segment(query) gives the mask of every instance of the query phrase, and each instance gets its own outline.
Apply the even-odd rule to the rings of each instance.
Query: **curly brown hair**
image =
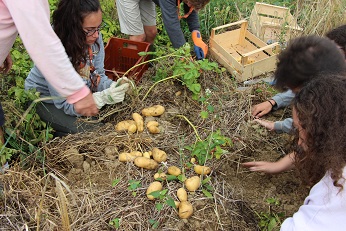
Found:
[[[300,127],[305,130],[306,137],[304,139],[305,148],[296,148],[295,162],[300,175],[305,183],[309,185],[316,184],[329,170],[335,186],[342,188],[341,179],[345,180],[342,175],[346,162],[346,77],[343,75],[332,74],[330,73],[316,78],[309,82],[296,96],[293,101],[293,109],[298,118]]]

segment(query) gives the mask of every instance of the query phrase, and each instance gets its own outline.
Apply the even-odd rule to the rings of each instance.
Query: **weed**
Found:
[[[138,195],[137,194],[136,190],[140,187],[141,187],[141,182],[136,180],[129,180],[129,183],[128,190],[132,191],[132,195],[134,196]]]
[[[192,157],[196,157],[198,162],[200,165],[204,165],[208,159],[212,159],[214,156],[217,160],[221,158],[222,154],[226,153],[226,152],[222,147],[228,146],[232,146],[233,144],[230,138],[226,137],[222,135],[221,134],[220,130],[217,131],[212,133],[204,140],[197,141],[194,145],[184,147],[188,150],[191,151],[191,155]]]
[[[120,218],[116,218],[112,219],[109,223],[109,225],[117,229],[120,228],[120,224],[121,220]]]
[[[281,223],[281,221],[284,217],[284,213],[282,212],[276,212],[273,207],[280,205],[280,203],[277,199],[273,198],[269,198],[265,201],[268,203],[269,207],[267,212],[262,212],[258,214],[256,211],[256,213],[259,218],[260,218],[259,225],[262,231],[267,231],[279,230]]]

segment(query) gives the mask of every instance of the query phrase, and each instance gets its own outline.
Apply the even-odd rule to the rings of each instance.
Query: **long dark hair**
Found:
[[[75,69],[78,70],[80,62],[86,62],[87,54],[86,50],[88,46],[86,43],[86,37],[82,27],[84,18],[89,14],[93,12],[98,12],[101,8],[99,0],[60,0],[57,9],[53,13],[52,18],[54,31],[58,36],[62,42],[69,57]]]
[[[329,170],[335,186],[343,188],[341,182],[343,170],[346,164],[346,80],[345,75],[339,75],[328,73],[323,76],[315,78],[306,85],[296,96],[293,101],[293,107],[296,113],[302,128],[307,133],[304,142],[307,148],[304,150],[300,148],[296,150],[295,162],[298,170],[304,182],[310,185],[316,184],[324,175]]]

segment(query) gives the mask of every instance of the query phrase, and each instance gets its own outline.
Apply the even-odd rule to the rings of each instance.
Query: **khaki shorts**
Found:
[[[119,20],[120,24],[121,32],[128,35],[139,35],[144,34],[144,26],[156,26],[156,14],[155,3],[151,0],[116,0],[116,6]]]

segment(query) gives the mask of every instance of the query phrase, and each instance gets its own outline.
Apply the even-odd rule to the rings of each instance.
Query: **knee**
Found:
[[[149,28],[146,32],[146,36],[153,39],[156,37],[157,33],[157,28],[156,27],[153,27]]]

